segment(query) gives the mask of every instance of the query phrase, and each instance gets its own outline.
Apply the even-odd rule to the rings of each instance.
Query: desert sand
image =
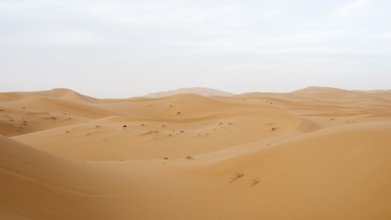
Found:
[[[156,219],[162,220],[185,219],[257,220],[262,219],[285,220],[341,219],[346,220],[391,219],[391,91],[352,91],[330,88],[311,87],[288,93],[251,93],[236,95],[203,88],[173,91],[126,99],[95,99],[67,89],[54,89],[49,91],[0,93],[0,219],[107,219],[114,220],[133,219],[137,220]]]

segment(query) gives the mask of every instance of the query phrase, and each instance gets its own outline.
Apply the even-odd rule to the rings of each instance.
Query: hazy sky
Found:
[[[87,95],[98,97],[129,97],[157,91],[196,86],[209,87],[236,93],[251,91],[289,91],[312,85],[336,87],[348,89],[391,89],[391,1],[387,0],[200,0],[193,1],[169,0],[112,0],[108,1],[76,0],[0,0],[0,91],[16,91],[43,90],[59,87],[70,88]]]

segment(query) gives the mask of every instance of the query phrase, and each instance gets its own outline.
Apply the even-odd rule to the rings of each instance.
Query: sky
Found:
[[[186,1],[174,0],[33,0],[0,0],[0,92],[48,90],[54,88],[68,88],[87,95],[103,98],[121,98],[143,95],[153,92],[188,87],[209,87],[234,93],[253,92],[287,92],[310,86],[335,87],[345,89],[375,90],[391,89],[391,1],[387,0],[193,0]]]

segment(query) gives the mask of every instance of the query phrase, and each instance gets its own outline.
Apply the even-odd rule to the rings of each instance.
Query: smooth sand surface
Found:
[[[352,91],[330,88],[311,87],[289,93],[250,93],[239,95],[206,96],[220,91],[199,88],[186,91],[198,94],[183,94],[183,90],[157,94],[156,98],[144,97],[125,99],[94,99],[66,89],[56,89],[48,91],[0,93],[0,219],[168,219],[276,219],[345,219],[391,219],[391,91]]]

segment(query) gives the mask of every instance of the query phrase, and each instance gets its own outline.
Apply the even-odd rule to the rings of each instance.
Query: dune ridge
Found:
[[[145,97],[122,99],[95,99],[67,89],[56,89],[38,92],[22,92],[0,93],[0,179],[1,183],[0,218],[11,219],[212,219],[391,219],[391,146],[391,91],[352,91],[333,88],[310,87],[288,93],[266,93],[258,92],[235,95],[202,88],[190,90],[178,90]]]

